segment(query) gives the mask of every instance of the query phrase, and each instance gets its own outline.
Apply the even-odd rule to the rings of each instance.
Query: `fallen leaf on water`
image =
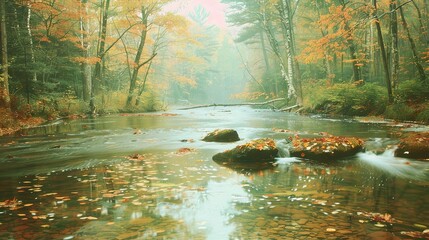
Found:
[[[420,224],[414,224],[414,226],[419,228],[426,229],[427,227],[427,226]]]
[[[327,201],[325,200],[318,200],[316,199],[312,201],[312,204],[319,205],[326,205]]]
[[[415,231],[402,231],[401,234],[404,235],[415,238],[422,239],[429,239],[429,230],[424,230],[423,232]]]
[[[194,151],[194,149],[188,148],[181,148],[175,153],[178,154],[186,154]]]
[[[104,193],[102,197],[105,198],[113,198],[117,195],[110,193],[105,193],[105,195]]]
[[[387,226],[385,225],[380,223],[376,223],[375,225],[374,223],[374,226],[378,227],[382,227],[380,228]]]
[[[140,161],[145,159],[144,155],[143,155],[136,153],[137,154],[133,154],[126,157],[127,159],[132,160],[138,160]]]

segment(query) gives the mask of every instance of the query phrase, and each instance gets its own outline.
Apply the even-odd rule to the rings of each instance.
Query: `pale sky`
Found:
[[[226,5],[221,3],[220,4],[220,0],[180,0],[169,6],[169,10],[183,15],[187,17],[189,13],[193,12],[196,7],[200,5],[207,10],[210,14],[208,18],[208,23],[211,24],[216,25],[222,28],[226,28],[227,26],[225,19]]]

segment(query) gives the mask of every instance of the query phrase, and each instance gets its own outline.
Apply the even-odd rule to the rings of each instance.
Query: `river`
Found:
[[[423,232],[429,225],[429,163],[411,159],[394,158],[393,153],[399,131],[428,129],[423,126],[392,124],[388,122],[365,122],[348,119],[331,119],[318,116],[306,116],[240,107],[228,108],[218,107],[163,113],[109,115],[90,119],[60,120],[38,128],[26,129],[13,136],[5,136],[0,139],[0,239],[366,239],[393,235],[407,239],[403,232]],[[319,163],[288,157],[286,138],[293,135],[312,136],[322,132],[343,136],[353,136],[365,139],[367,151],[353,157],[330,163]],[[227,168],[212,161],[211,156],[252,139],[262,137],[274,138],[281,151],[274,168],[253,171]],[[235,143],[211,143],[200,141],[207,133],[219,128],[233,128],[239,133],[241,140]]]

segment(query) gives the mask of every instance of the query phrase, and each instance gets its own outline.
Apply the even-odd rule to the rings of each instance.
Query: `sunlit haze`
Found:
[[[208,24],[218,26],[222,28],[226,28],[227,26],[225,18],[225,13],[227,6],[219,1],[221,0],[181,0],[171,4],[168,8],[168,10],[178,13],[182,15],[187,16],[195,10],[199,5],[203,7],[210,14],[208,18]]]

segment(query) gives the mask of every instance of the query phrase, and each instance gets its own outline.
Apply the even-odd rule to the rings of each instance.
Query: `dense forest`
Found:
[[[28,119],[36,116],[49,119],[80,114],[99,114],[117,112],[137,112],[162,110],[173,104],[188,104],[239,101],[263,101],[280,98],[286,99],[282,106],[297,106],[298,110],[304,112],[359,116],[380,115],[393,119],[429,122],[429,81],[427,76],[429,56],[429,0],[358,0],[354,1],[336,0],[317,1],[301,0],[222,0],[227,10],[228,30],[208,23],[209,10],[199,6],[185,16],[173,8],[181,1],[165,0],[0,0],[1,76],[0,87],[1,129],[17,125],[16,119]]]

